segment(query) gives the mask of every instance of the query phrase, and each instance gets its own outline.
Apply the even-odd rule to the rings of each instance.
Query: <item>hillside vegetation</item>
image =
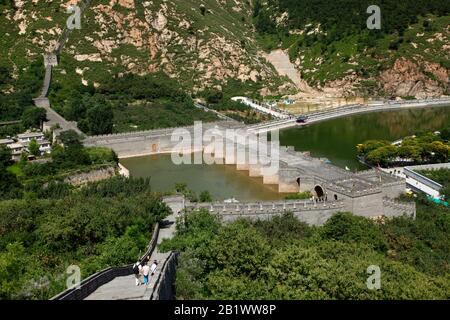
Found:
[[[243,219],[229,223],[221,224],[216,215],[201,211],[187,215],[184,221],[179,223],[176,237],[163,243],[164,248],[181,251],[180,262],[177,269],[176,284],[177,299],[343,299],[448,299],[450,292],[448,277],[450,252],[449,234],[450,228],[449,209],[432,204],[424,199],[419,199],[416,221],[406,217],[374,221],[347,213],[338,213],[328,220],[323,227],[310,227],[289,214],[266,221],[253,222]],[[381,288],[377,290],[368,290],[367,283],[369,266],[379,266],[381,273]]]
[[[186,89],[195,92],[206,87],[216,86],[221,88],[226,85],[228,79],[238,79],[244,82],[263,82],[259,85],[275,86],[279,80],[274,70],[259,54],[259,48],[253,36],[252,22],[249,17],[252,9],[250,1],[182,0],[163,1],[105,0],[92,0],[81,21],[81,29],[73,31],[61,55],[60,64],[55,73],[55,80],[63,85],[67,79],[74,78],[85,83],[99,84],[112,75],[123,72],[132,72],[138,74],[144,74],[163,71],[179,81]],[[5,36],[1,39],[0,65],[9,68],[14,75],[21,69],[28,66],[30,60],[41,59],[41,54],[54,48],[69,15],[65,11],[69,4],[73,4],[78,1],[60,0],[56,1],[38,0],[33,2],[23,1],[12,1],[13,5],[0,5],[3,13],[0,17],[0,25],[5,26]]]
[[[79,267],[81,280],[107,267],[127,265],[135,262],[144,252],[151,238],[154,225],[168,214],[170,209],[162,202],[159,195],[151,192],[150,179],[128,179],[121,177],[115,177],[99,182],[91,182],[86,185],[75,186],[66,182],[64,178],[81,170],[89,171],[103,165],[112,166],[116,165],[117,157],[110,149],[94,148],[84,148],[76,137],[73,132],[68,131],[63,134],[64,147],[54,146],[50,162],[41,164],[22,161],[11,165],[11,151],[0,145],[0,300],[21,299],[48,299],[67,288],[66,281],[74,269],[68,266]]]
[[[168,209],[157,196],[150,193],[150,187],[136,180],[128,182],[123,179],[115,178],[103,182],[91,184],[78,191],[73,191],[61,199],[24,199],[0,201],[0,299],[47,299],[66,289],[67,269],[71,264],[80,267],[82,279],[107,267],[125,265],[135,262],[145,250],[151,236],[151,232],[155,223],[168,214]]]
[[[178,81],[188,92],[196,92],[213,87],[225,90],[231,78],[241,81],[241,87],[248,88],[247,93],[285,91],[287,79],[279,77],[273,67],[265,59],[261,51],[280,47],[288,50],[292,61],[296,64],[304,79],[317,88],[330,88],[329,92],[338,95],[356,93],[369,95],[424,96],[448,93],[449,4],[445,1],[433,0],[409,1],[307,0],[300,1],[286,0],[201,0],[142,1],[128,0],[93,0],[81,20],[81,29],[73,31],[63,52],[53,80],[65,87],[72,81],[97,86],[116,74],[131,72],[140,75],[162,71]],[[34,1],[4,0],[1,4],[0,24],[5,32],[0,41],[0,67],[14,78],[33,61],[42,59],[41,54],[54,48],[69,15],[65,9],[78,1],[58,1],[38,0]],[[381,6],[382,30],[370,30],[366,29],[367,7],[374,4]]]
[[[449,48],[450,2],[437,0],[407,1],[386,0],[381,1],[339,0],[335,1],[315,0],[256,0],[253,13],[255,26],[260,35],[260,44],[268,49],[282,47],[289,51],[290,58],[299,68],[303,77],[312,86],[337,91],[346,95],[356,94],[406,97],[411,96],[424,97],[449,93]],[[365,12],[370,5],[378,5],[381,10],[381,30],[369,30],[365,24],[369,15]]]

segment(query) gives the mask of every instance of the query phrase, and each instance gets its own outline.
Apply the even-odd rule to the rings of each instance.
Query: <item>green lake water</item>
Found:
[[[438,107],[437,108],[415,109],[357,115],[323,122],[300,128],[287,129],[280,132],[280,141],[282,145],[290,145],[301,151],[310,151],[312,156],[328,158],[333,164],[342,167],[348,166],[352,170],[365,168],[356,159],[356,145],[370,139],[378,139],[395,140],[415,133],[420,130],[437,130],[450,126],[450,107]],[[284,198],[276,190],[276,186],[262,185],[262,178],[250,178],[247,171],[237,171],[233,165],[176,165],[172,163],[170,155],[157,155],[136,158],[122,159],[121,163],[129,169],[132,176],[137,177],[151,177],[151,183],[154,191],[168,191],[173,189],[176,183],[185,182],[189,188],[198,193],[207,189],[217,201],[233,197],[240,200],[270,200]]]
[[[434,108],[424,108],[363,114],[316,123],[310,126],[288,129],[280,132],[280,144],[294,146],[297,151],[309,151],[313,157],[323,157],[328,159],[334,164],[343,168],[347,166],[352,170],[365,168],[357,160],[356,145],[370,139],[382,139],[393,141],[415,133],[421,130],[428,131],[439,130],[450,126],[450,107],[438,107]]]

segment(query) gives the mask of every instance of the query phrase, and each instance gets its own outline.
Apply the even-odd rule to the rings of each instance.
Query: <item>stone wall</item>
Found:
[[[160,273],[153,290],[150,296],[145,296],[143,300],[172,300],[175,298],[175,294],[174,285],[176,277],[176,269],[178,261],[178,252],[171,252],[169,256],[164,263],[164,264]]]
[[[408,203],[395,201],[395,200],[386,197],[384,198],[383,199],[383,215],[388,217],[392,217],[406,215],[411,217],[414,218],[416,217],[416,207],[415,202]]]
[[[353,213],[357,215],[368,217],[375,216],[383,214],[383,207],[382,200],[383,196],[381,192],[377,192],[379,193],[370,194],[359,197],[349,198],[348,205],[349,203],[348,211]]]
[[[219,215],[223,221],[227,222],[235,220],[239,218],[248,218],[254,220],[267,220],[285,213],[286,212],[292,212],[299,220],[312,225],[323,225],[334,213],[345,211],[345,203],[341,201],[337,201],[317,202],[309,200],[288,200],[284,201],[255,202],[239,203],[201,203],[197,204],[187,203],[186,207],[191,210],[201,208],[207,209],[212,213]]]
[[[191,134],[191,138],[194,139],[194,126],[189,126],[189,127],[161,129],[137,132],[96,136],[87,137],[83,142],[84,145],[88,147],[93,147],[98,146],[111,148],[118,154],[119,158],[133,157],[157,154],[172,153],[175,147],[180,144],[181,140],[172,141],[172,134],[176,129],[180,132],[184,131]],[[217,123],[206,123],[202,124],[203,132],[216,126],[220,125],[221,128],[235,127],[238,125],[225,121]],[[192,150],[195,152],[200,150]]]
[[[112,177],[116,175],[116,169],[113,165],[108,167],[104,167],[86,172],[82,172],[66,177],[64,181],[72,185],[76,186],[88,183],[89,182],[94,182],[103,180]]]
[[[120,163],[118,163],[119,173],[122,176],[128,178],[130,177],[130,173],[129,169],[125,167],[125,166]]]

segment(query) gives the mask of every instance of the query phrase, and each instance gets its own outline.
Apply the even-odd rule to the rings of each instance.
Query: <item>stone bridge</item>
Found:
[[[270,142],[261,144],[248,140],[246,127],[234,122],[220,122],[203,125],[200,132],[201,140],[206,131],[214,128],[218,138],[223,139],[223,145],[214,146],[211,150],[210,145],[200,146],[200,150],[195,150],[195,146],[191,142],[185,152],[202,151],[212,157],[216,164],[224,164],[235,165],[237,170],[244,170],[252,177],[261,177],[264,184],[276,185],[279,193],[295,193],[309,191],[318,201],[336,201],[335,205],[344,203],[344,209],[359,215],[385,215],[385,207],[382,200],[386,197],[393,199],[404,193],[406,186],[404,180],[378,170],[369,170],[356,173],[352,173],[301,152],[297,152],[291,147],[277,147]],[[84,142],[86,146],[103,146],[110,147],[116,151],[120,157],[130,157],[150,154],[179,152],[177,139],[171,140],[172,129],[163,129],[162,130],[93,137],[88,137]],[[227,134],[227,129],[237,129],[236,136],[230,138]],[[185,133],[192,135],[196,131],[195,127],[185,127]],[[259,154],[261,146],[269,151],[264,155]],[[257,162],[251,161],[251,154],[258,154]],[[239,156],[244,153],[244,157]]]

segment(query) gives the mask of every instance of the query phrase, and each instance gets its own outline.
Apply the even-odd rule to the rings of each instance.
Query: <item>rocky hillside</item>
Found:
[[[152,73],[160,70],[177,79],[188,89],[193,92],[209,87],[223,88],[229,79],[238,79],[244,82],[258,83],[266,87],[276,87],[282,83],[275,70],[264,58],[254,39],[252,22],[249,17],[252,9],[250,1],[198,0],[147,1],[135,0],[92,0],[90,7],[82,17],[80,30],[73,31],[61,55],[60,64],[55,73],[55,79],[63,85],[67,78],[75,78],[85,84],[91,82],[96,86],[113,74],[129,72],[140,74]],[[1,44],[2,51],[0,64],[12,67],[12,73],[27,66],[29,60],[39,59],[42,53],[55,47],[69,14],[65,12],[68,6],[78,2],[74,0],[63,0],[59,1],[41,0],[26,1],[14,0],[11,6],[3,6],[0,24],[7,27],[7,33]]]
[[[450,2],[435,0],[387,0],[383,1],[353,0],[339,0],[335,1],[307,0],[300,1],[290,0],[255,0],[254,22],[260,36],[260,44],[270,50],[277,48],[285,49],[307,83],[325,94],[340,96],[362,95],[369,96],[379,95],[386,97],[411,97],[422,98],[449,94],[450,46]],[[378,4],[381,11],[381,30],[368,30],[366,21],[369,16],[366,11],[371,4]]]
[[[408,12],[406,17],[386,19],[390,28],[375,35],[347,24],[329,20],[321,15],[340,16],[329,11],[329,1],[249,0],[93,0],[81,20],[81,29],[73,31],[61,55],[59,66],[55,69],[53,86],[66,87],[82,84],[98,86],[113,75],[130,72],[141,75],[161,71],[178,80],[185,89],[193,93],[209,88],[225,89],[231,85],[239,93],[247,91],[273,95],[299,92],[339,97],[346,96],[425,97],[449,94],[450,16],[434,13],[446,10],[444,6],[425,12],[417,12],[395,7],[400,12]],[[43,53],[55,47],[69,16],[66,10],[69,5],[77,4],[78,0],[0,0],[0,25],[5,32],[0,39],[0,66],[14,78],[33,61],[41,59]],[[273,49],[285,49],[299,74],[289,77],[281,76],[266,58]],[[361,6],[350,12],[351,16],[343,16],[342,20],[359,24],[366,19],[365,9]],[[355,0],[346,0],[333,6],[333,10],[340,10]],[[399,2],[390,0],[386,4]]]

